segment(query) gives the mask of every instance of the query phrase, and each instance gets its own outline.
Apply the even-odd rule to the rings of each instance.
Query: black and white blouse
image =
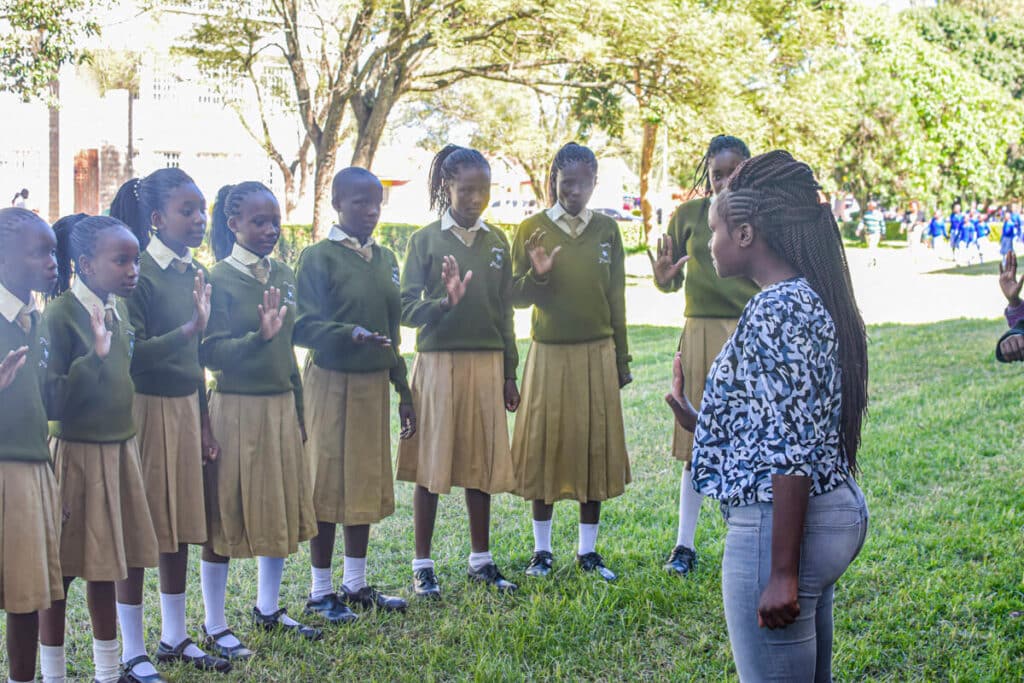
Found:
[[[772,474],[804,476],[811,478],[811,496],[823,494],[839,486],[849,475],[848,465],[840,450],[841,376],[835,326],[820,297],[804,278],[792,278],[767,287],[748,301],[735,332],[714,361],[708,376],[695,432],[694,449],[694,487],[701,493],[733,506],[772,501]]]

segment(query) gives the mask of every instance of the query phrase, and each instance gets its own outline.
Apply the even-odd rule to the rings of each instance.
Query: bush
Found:
[[[886,221],[886,228],[883,237],[883,241],[907,241],[907,235],[901,232],[902,225],[901,221]],[[857,229],[859,225],[859,221],[855,219],[850,221],[843,222],[839,223],[841,231],[843,237],[852,241],[864,241],[863,236],[857,236]]]

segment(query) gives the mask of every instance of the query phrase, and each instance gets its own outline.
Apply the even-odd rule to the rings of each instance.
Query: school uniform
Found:
[[[300,425],[303,415],[302,387],[291,340],[295,319],[296,297],[294,273],[284,263],[267,257],[261,258],[237,244],[229,256],[209,270],[212,288],[211,315],[200,349],[200,362],[214,373],[215,387],[210,399],[211,427],[221,446],[220,457],[204,469],[205,476],[209,543],[214,553],[231,558],[284,557],[297,551],[299,543],[316,535],[310,467],[303,448]],[[260,337],[258,307],[262,303],[265,290],[277,287],[288,310],[282,329],[269,342]]]
[[[588,503],[620,496],[631,479],[620,398],[619,377],[629,372],[630,358],[626,334],[624,252],[618,225],[609,217],[586,210],[579,216],[569,216],[558,203],[554,207],[529,218],[518,227],[513,243],[514,301],[519,306],[533,305],[532,342],[524,370],[521,406],[516,417],[512,451],[517,477],[517,494],[529,500],[543,500],[547,505],[566,498]],[[545,246],[549,252],[560,246],[553,270],[541,279],[534,275],[524,243],[539,229],[545,231]]]
[[[759,290],[756,284],[745,278],[720,278],[714,268],[709,245],[712,235],[707,216],[711,205],[711,198],[701,198],[682,203],[673,215],[667,233],[673,240],[673,262],[688,254],[690,259],[676,277],[664,286],[655,283],[660,290],[666,292],[678,291],[685,284],[684,324],[678,347],[686,380],[685,392],[693,405],[698,410],[702,400],[705,379],[713,362],[735,329],[739,318],[747,302]],[[680,426],[673,420],[674,427],[672,451],[675,458],[686,463],[692,462],[693,434]]]
[[[25,304],[0,284],[0,356],[23,346],[29,346],[28,358],[9,386],[0,392],[4,407],[0,414],[0,539],[0,609],[13,614],[28,613],[42,610],[64,597],[60,558],[61,510],[57,483],[52,472],[47,444],[47,418],[43,398],[43,381],[48,361],[48,339],[33,303]]]
[[[305,444],[313,467],[314,503],[317,521],[348,525],[377,523],[395,511],[391,457],[389,381],[393,385],[402,403],[414,402],[407,378],[406,363],[399,353],[401,310],[399,270],[395,253],[369,239],[364,246],[336,225],[326,239],[304,250],[297,269],[298,307],[293,339],[295,344],[313,350],[307,359],[303,380],[309,441]],[[393,345],[389,348],[353,342],[352,333],[357,326],[389,336]]]
[[[156,567],[158,559],[158,543],[146,497],[133,416],[134,389],[129,369],[136,339],[124,302],[111,295],[104,303],[78,278],[69,290],[47,305],[43,318],[50,337],[50,356],[47,371],[46,389],[49,417],[55,421],[51,446],[62,505],[68,514],[61,533],[61,563],[63,575],[94,581],[115,581],[125,579],[128,568]],[[94,307],[102,310],[112,336],[109,354],[102,359],[95,353],[91,317]]]
[[[965,225],[970,226],[970,221],[965,219],[965,216],[961,213],[952,213],[949,218],[949,235],[950,243],[953,249],[957,249],[964,244],[968,243],[967,236],[965,232]]]
[[[147,498],[161,553],[177,553],[180,544],[203,544],[207,539],[200,419],[201,408],[206,402],[205,374],[199,362],[199,337],[186,339],[180,328],[193,317],[195,306],[193,295],[195,278],[202,269],[189,254],[180,258],[155,235],[141,256],[139,280],[135,290],[127,301],[129,319],[135,330],[135,347],[130,371],[136,389],[133,407]]]
[[[511,491],[515,487],[504,402],[504,381],[515,378],[518,364],[511,304],[507,296],[513,278],[506,235],[481,221],[467,229],[458,225],[449,211],[440,219],[415,232],[409,242],[405,268],[401,278],[402,324],[417,328],[417,354],[412,371],[411,390],[418,421],[416,434],[399,445],[397,479],[416,483],[436,494],[448,494],[452,486],[475,489],[491,494]],[[447,293],[441,278],[442,258],[454,255],[462,277],[470,270],[474,273],[461,302],[446,312],[440,306]]]
[[[1011,218],[1003,222],[1000,240],[1000,254],[1004,255],[1013,250],[1015,241],[1019,238],[1017,227]]]
[[[929,222],[928,229],[928,233],[931,248],[935,249],[941,239],[947,237],[945,222],[940,219],[934,218]]]

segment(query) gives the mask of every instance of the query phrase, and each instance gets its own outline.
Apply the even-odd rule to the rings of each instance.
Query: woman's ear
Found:
[[[151,214],[150,219],[150,225],[153,229],[158,230],[163,227],[163,218],[161,212],[155,209]]]
[[[755,231],[753,227],[750,223],[743,223],[735,229],[736,239],[739,246],[745,248],[750,246],[754,243]]]
[[[230,231],[237,234],[238,230],[237,223],[237,216],[232,216],[228,218],[227,225]]]
[[[75,275],[84,275],[88,277],[92,275],[92,266],[91,259],[89,256],[82,254],[74,263]]]

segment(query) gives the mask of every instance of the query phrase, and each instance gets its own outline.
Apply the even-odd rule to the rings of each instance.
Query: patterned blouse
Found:
[[[840,450],[841,376],[835,326],[820,297],[803,278],[794,278],[771,285],[753,297],[744,310],[736,330],[714,362],[708,376],[695,432],[694,453],[694,487],[701,493],[733,506],[772,501],[772,474],[805,476],[811,479],[810,496],[821,495],[839,486],[848,477],[848,465]]]

